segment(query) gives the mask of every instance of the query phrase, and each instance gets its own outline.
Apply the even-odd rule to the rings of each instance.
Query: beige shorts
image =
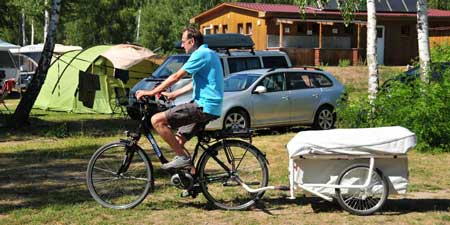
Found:
[[[167,119],[168,123],[172,129],[178,129],[177,133],[182,136],[187,140],[188,140],[195,136],[199,131],[203,130],[207,123],[220,117],[209,114],[203,112],[203,108],[199,106],[194,102],[190,103],[187,103],[176,106],[165,111],[165,115]]]

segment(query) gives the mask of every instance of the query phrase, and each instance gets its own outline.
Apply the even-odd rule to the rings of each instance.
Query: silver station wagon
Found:
[[[209,123],[207,127],[208,130],[219,129],[233,129],[262,128],[282,126],[309,125],[317,129],[329,129],[333,127],[336,119],[334,111],[336,103],[343,93],[344,89],[343,85],[334,77],[329,73],[316,68],[289,68],[249,70],[231,74],[225,80],[225,84],[224,88],[225,92],[222,112],[222,116],[218,119]],[[178,102],[183,102],[187,99],[178,99]]]

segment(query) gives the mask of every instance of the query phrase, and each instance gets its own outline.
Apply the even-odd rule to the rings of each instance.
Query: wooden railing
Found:
[[[290,58],[293,65],[296,66],[312,65],[316,66],[325,65],[338,65],[340,60],[346,59],[349,60],[351,65],[356,65],[364,62],[366,57],[365,56],[365,49],[358,48],[344,49],[337,49],[315,48],[279,48],[279,50],[286,52]]]

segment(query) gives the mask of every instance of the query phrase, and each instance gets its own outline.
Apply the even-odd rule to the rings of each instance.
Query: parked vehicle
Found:
[[[221,61],[225,77],[232,73],[246,70],[266,68],[287,68],[292,66],[291,62],[286,53],[279,51],[253,51],[253,42],[250,37],[238,34],[218,34],[214,35],[205,35],[205,41],[211,49],[217,50]],[[169,76],[179,70],[188,59],[190,55],[186,54],[177,54],[169,57],[147,78],[140,81],[130,90],[129,97],[129,106],[127,110],[131,118],[138,119],[137,108],[135,94],[136,90],[151,90],[158,84],[163,81]],[[171,87],[169,91],[173,91],[182,87],[190,82],[192,78],[190,76],[186,76]],[[240,49],[238,50],[230,50],[232,49]]]
[[[16,53],[12,55],[16,65],[18,65],[18,66],[20,70],[20,77],[18,81],[18,88],[23,89],[21,90],[26,90],[34,75],[38,66],[38,64],[31,58],[23,54],[20,54]]]
[[[344,87],[338,80],[329,73],[316,68],[282,68],[278,69],[261,69],[244,71],[232,74],[224,80],[224,100],[222,110],[222,116],[218,119],[213,121],[208,124],[207,129],[211,130],[218,129],[231,129],[262,128],[282,126],[305,125],[310,125],[317,129],[321,129],[325,130],[333,127],[336,120],[336,116],[334,111],[338,100],[344,92]],[[191,96],[184,96],[176,99],[175,104],[180,104],[189,100]]]
[[[15,64],[12,56],[9,50],[7,49],[0,49],[0,87],[2,86],[4,81],[9,80],[14,80],[16,84],[17,82],[18,84],[19,70],[16,64]]]
[[[397,82],[396,81],[404,83],[412,82],[420,77],[420,66],[417,66],[410,69],[403,73],[392,78],[388,79],[383,83],[382,88],[385,91],[389,89],[393,82]],[[444,71],[449,71],[450,69],[450,62],[437,62],[431,64],[431,70],[430,81],[439,81],[443,79],[442,75]]]

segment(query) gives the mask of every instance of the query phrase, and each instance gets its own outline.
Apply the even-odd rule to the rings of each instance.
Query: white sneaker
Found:
[[[161,168],[165,170],[170,169],[184,168],[185,167],[190,166],[192,165],[190,157],[185,155],[181,156],[177,156],[179,155],[175,156],[173,160],[169,162],[162,165]]]

